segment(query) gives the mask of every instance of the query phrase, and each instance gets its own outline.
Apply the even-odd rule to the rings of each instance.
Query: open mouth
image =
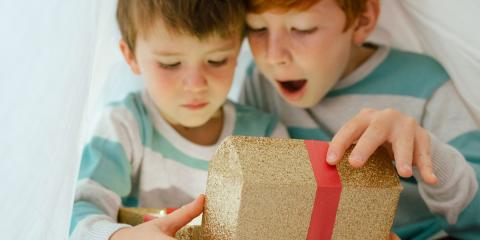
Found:
[[[289,94],[293,94],[301,91],[305,86],[307,82],[307,80],[303,79],[301,80],[282,81],[277,81],[281,87],[283,91],[289,93]]]

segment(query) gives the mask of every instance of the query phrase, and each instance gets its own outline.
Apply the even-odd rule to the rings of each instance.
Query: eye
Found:
[[[166,64],[158,62],[159,67],[163,68],[164,69],[175,69],[179,67],[181,63],[179,62],[174,63],[170,64]]]
[[[304,29],[292,28],[291,31],[302,34],[311,34],[317,31],[319,29],[316,27],[312,27],[314,28]]]
[[[225,59],[218,61],[212,60],[208,60],[208,63],[213,66],[217,67],[222,66],[226,64],[228,60],[228,58],[225,58]]]
[[[248,26],[247,27],[247,32],[252,33],[259,33],[266,32],[267,30],[267,28],[265,27],[255,28]]]

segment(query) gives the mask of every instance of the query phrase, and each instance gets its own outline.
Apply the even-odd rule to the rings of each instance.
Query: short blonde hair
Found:
[[[317,3],[322,0],[246,0],[247,11],[257,13],[261,13],[273,9],[279,9],[287,11],[292,9],[301,10],[305,10],[309,8],[313,5]],[[366,11],[367,0],[335,0],[340,8],[345,12],[347,20],[346,24],[345,29],[348,29],[353,23],[362,13]]]
[[[116,17],[122,37],[132,52],[135,48],[136,40],[139,35],[148,36],[157,21],[162,20],[170,32],[193,35],[201,39],[216,34],[224,38],[233,36],[235,34],[242,33],[244,29],[245,9],[245,3],[241,0],[118,0]]]

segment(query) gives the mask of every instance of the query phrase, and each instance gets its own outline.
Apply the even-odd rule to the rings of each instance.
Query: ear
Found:
[[[120,49],[125,60],[130,67],[131,70],[134,74],[139,75],[140,75],[140,69],[137,62],[134,52],[132,52],[130,48],[124,40],[122,39],[119,44],[120,45]]]
[[[375,30],[380,12],[380,4],[379,0],[366,0],[366,7],[365,12],[362,13],[355,22],[354,27],[353,39],[353,43],[358,46],[362,45],[367,39],[371,33]]]

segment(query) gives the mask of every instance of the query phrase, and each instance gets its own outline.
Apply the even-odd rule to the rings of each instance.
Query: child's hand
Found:
[[[172,213],[164,217],[149,221],[130,228],[124,228],[119,230],[112,235],[109,240],[130,240],[134,239],[151,240],[173,240],[175,235],[178,230],[187,224],[196,217],[203,211],[204,200],[204,196],[200,195],[196,200],[178,209]]]
[[[432,170],[432,161],[430,155],[430,138],[426,130],[419,125],[414,118],[405,115],[393,109],[378,110],[370,109],[364,109],[352,119],[345,124],[332,139],[327,156],[327,162],[332,165],[338,163],[348,147],[353,143],[357,142],[350,156],[349,161],[353,167],[360,167],[364,165],[366,161],[379,146],[384,145],[393,154],[397,170],[400,176],[405,177],[412,177],[412,165],[415,165],[419,170],[423,180],[427,183],[434,184],[438,181]]]

